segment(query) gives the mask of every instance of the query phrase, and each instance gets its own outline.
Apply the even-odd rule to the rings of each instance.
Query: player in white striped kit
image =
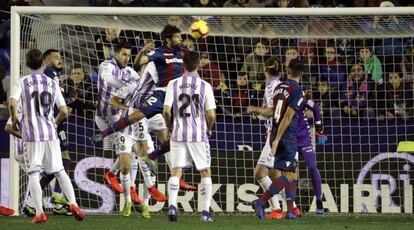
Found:
[[[110,124],[118,120],[121,115],[121,111],[115,107],[111,107],[109,103],[111,98],[117,90],[131,82],[137,81],[139,77],[135,70],[128,66],[131,56],[131,44],[124,41],[119,41],[115,47],[115,54],[113,58],[100,64],[99,69],[98,91],[99,97],[95,115],[95,121],[98,127],[101,131],[106,129]],[[116,178],[116,175],[120,167],[119,158],[117,158],[110,171],[108,171],[104,174],[104,178],[111,187],[116,191],[122,193],[123,191]],[[136,193],[135,188],[130,190],[133,199],[137,203],[142,203]],[[132,166],[132,170],[137,170],[137,161],[134,157],[131,162]],[[117,133],[111,136],[109,141],[111,146],[117,138]],[[119,156],[119,151],[115,153]]]
[[[77,204],[72,184],[69,177],[64,170],[62,162],[62,156],[57,135],[56,126],[63,119],[68,116],[68,110],[58,84],[42,73],[43,57],[42,52],[36,49],[32,49],[26,53],[26,65],[32,70],[32,74],[23,77],[16,82],[10,96],[9,103],[9,107],[12,123],[12,128],[17,131],[19,122],[16,112],[18,101],[21,100],[23,113],[22,111],[21,129],[23,144],[25,165],[29,178],[28,186],[36,209],[36,214],[31,223],[45,223],[47,219],[42,207],[42,192],[39,181],[40,179],[40,171],[43,170],[47,173],[51,174],[53,173],[58,180],[64,193],[69,200],[70,204],[70,210],[74,215],[77,220],[83,220],[85,215],[80,209]],[[59,110],[56,120],[53,116],[53,112],[55,103]]]
[[[272,127],[272,114],[274,91],[275,89],[281,82],[279,78],[280,74],[280,70],[281,66],[279,60],[275,57],[271,57],[266,61],[265,66],[265,71],[266,83],[265,90],[262,107],[248,106],[247,112],[253,115],[253,116],[257,116],[261,119],[266,120],[267,137],[265,146],[264,146],[254,171],[255,180],[256,179],[265,192],[269,187],[272,182],[272,179],[277,177],[277,170],[273,170],[274,164],[274,157],[271,152],[271,148],[269,140]],[[277,198],[274,195],[269,201],[272,211],[267,217],[269,219],[280,219],[284,217]]]
[[[212,88],[210,84],[200,78],[197,72],[200,63],[200,59],[198,53],[190,51],[183,55],[184,74],[180,77],[169,82],[167,87],[163,113],[165,121],[170,131],[172,127],[170,142],[170,152],[165,155],[169,159],[171,171],[171,176],[168,181],[169,211],[169,221],[177,221],[177,199],[179,188],[179,181],[182,175],[182,168],[189,166],[194,162],[201,175],[201,180],[200,187],[202,203],[202,221],[213,221],[212,216],[209,211],[211,202],[212,184],[210,166],[211,161],[210,156],[210,150],[208,138],[212,134],[212,130],[215,120],[215,111],[216,107],[215,100]]]
[[[140,168],[145,182],[145,197],[144,204],[142,207],[143,218],[149,218],[148,205],[149,198],[147,194],[149,193],[153,198],[159,202],[164,202],[166,198],[165,194],[160,193],[154,184],[151,173],[147,165],[141,159],[144,155],[144,150],[147,153],[153,152],[154,148],[151,137],[148,132],[148,123],[146,119],[126,127],[125,129],[118,134],[116,147],[121,157],[121,181],[127,200],[122,213],[125,216],[129,216],[131,211],[130,195],[125,193],[125,187],[132,183],[128,179],[130,174],[126,175],[123,173],[129,171],[126,167],[130,164],[128,156],[135,157],[134,150],[137,150]],[[112,106],[123,110],[123,117],[127,113],[132,113],[134,109],[137,109],[142,102],[148,97],[148,95],[152,90],[154,84],[151,75],[148,71],[144,71],[143,76],[140,80],[139,83],[133,82],[119,89],[111,99],[109,104]],[[151,123],[157,123],[162,125],[157,130],[167,130],[161,115],[157,116],[157,115],[148,120]],[[152,124],[150,132],[154,129]],[[147,70],[152,69],[147,67]]]

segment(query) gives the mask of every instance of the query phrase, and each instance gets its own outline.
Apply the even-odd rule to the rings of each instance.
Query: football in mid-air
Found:
[[[202,39],[206,38],[209,32],[209,28],[207,22],[203,20],[199,20],[193,23],[192,24],[189,31],[191,36],[195,39]]]

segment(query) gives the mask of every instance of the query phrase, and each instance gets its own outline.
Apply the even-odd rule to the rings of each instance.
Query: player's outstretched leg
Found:
[[[91,143],[96,143],[102,141],[105,137],[110,135],[111,134],[122,130],[126,127],[132,124],[137,122],[145,117],[143,113],[138,110],[137,110],[132,113],[133,114],[128,115],[128,113],[123,117],[114,123],[113,123],[106,129],[90,138]]]

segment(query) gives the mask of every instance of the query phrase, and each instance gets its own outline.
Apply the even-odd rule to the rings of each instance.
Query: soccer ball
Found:
[[[207,21],[201,20],[195,22],[191,25],[190,30],[189,32],[191,36],[195,39],[203,39],[207,37],[209,32],[209,28],[206,22]]]

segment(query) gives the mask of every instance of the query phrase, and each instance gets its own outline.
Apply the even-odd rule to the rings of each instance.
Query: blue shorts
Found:
[[[161,91],[154,91],[152,96],[149,97],[139,108],[140,111],[144,114],[147,119],[149,119],[155,115],[161,113],[162,115],[164,104],[165,96],[165,92]]]
[[[274,166],[274,169],[278,169],[282,171],[284,171],[295,172],[298,162],[298,148],[297,144],[296,139],[294,140],[283,140],[280,142],[276,151]]]

